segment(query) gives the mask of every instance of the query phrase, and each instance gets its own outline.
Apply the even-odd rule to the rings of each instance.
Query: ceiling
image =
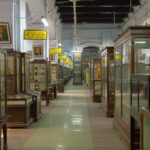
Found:
[[[140,5],[140,0],[77,0],[77,4],[76,8],[77,14],[77,23],[122,23],[127,16],[128,18],[128,14],[134,10],[134,7]],[[60,14],[60,18],[62,23],[73,23],[73,3],[70,1],[72,0],[56,0],[55,4],[58,8],[58,13]]]

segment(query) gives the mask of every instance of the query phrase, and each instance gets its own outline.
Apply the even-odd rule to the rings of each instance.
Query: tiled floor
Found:
[[[84,86],[73,86],[70,83],[66,88],[65,93],[59,94],[57,99],[54,100],[50,105],[46,107],[44,101],[42,108],[42,115],[41,119],[37,122],[32,124],[29,128],[25,129],[10,129],[8,135],[8,144],[9,150],[129,150],[128,146],[119,136],[113,128],[112,123],[112,118],[106,118],[100,107],[100,104],[93,104],[90,96],[90,92],[88,88]]]

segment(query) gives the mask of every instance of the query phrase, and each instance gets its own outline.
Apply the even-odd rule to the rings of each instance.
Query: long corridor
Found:
[[[38,122],[32,124],[29,128],[25,129],[9,129],[8,138],[8,144],[9,150],[129,150],[128,146],[120,136],[113,128],[112,121],[113,123],[113,118],[106,118],[105,115],[101,109],[100,104],[93,104],[91,96],[90,91],[86,86],[73,86],[72,83],[69,83],[65,90],[65,93],[58,94],[58,98],[52,101],[49,106],[45,107],[45,102],[42,103],[42,116]]]

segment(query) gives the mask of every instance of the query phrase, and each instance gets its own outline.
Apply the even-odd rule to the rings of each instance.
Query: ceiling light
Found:
[[[49,25],[47,20],[45,19],[47,18],[42,17],[41,19],[45,27],[48,27]]]
[[[145,44],[147,42],[145,41],[135,41],[135,44]]]

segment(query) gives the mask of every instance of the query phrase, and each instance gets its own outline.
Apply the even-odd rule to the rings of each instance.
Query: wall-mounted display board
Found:
[[[136,26],[134,27],[130,27],[118,37],[115,41],[115,93],[115,114],[114,112],[115,117],[114,122],[114,126],[121,131],[122,134],[129,143],[130,141],[130,122],[131,124],[130,115],[130,86],[131,74],[137,73],[141,73],[145,74],[146,73],[150,73],[150,67],[148,59],[150,55],[150,27],[148,26]]]
[[[81,63],[82,59],[81,56],[81,52],[77,52],[73,53],[73,84],[76,85],[82,85],[82,67]]]
[[[47,99],[47,95],[48,85],[50,81],[49,72],[50,66],[49,68],[50,63],[48,61],[44,60],[41,60],[37,59],[39,60],[34,60],[30,62],[30,90],[37,91],[41,91],[41,99],[45,99],[45,100]]]
[[[91,72],[92,78],[91,77],[92,86],[93,101],[94,102],[101,102],[101,59],[97,58],[94,58],[92,61],[92,66],[91,64],[92,70],[92,74]]]
[[[148,130],[150,129],[149,125],[150,121],[150,74],[136,74],[131,76],[131,148],[132,150],[136,150],[138,148],[141,150],[146,150],[150,149],[149,136],[150,131]]]
[[[109,117],[113,117],[114,111],[115,100],[114,97],[114,91],[115,93],[114,88],[115,84],[114,83],[115,79],[114,72],[114,47],[107,47],[101,51],[101,57],[102,73],[102,78],[101,83],[102,87],[101,98],[103,108],[106,113],[106,116]]]
[[[3,145],[4,149],[6,150],[7,148],[7,119],[6,104],[7,106],[6,95],[7,92],[6,87],[6,67],[7,59],[7,55],[6,51],[2,50],[0,50],[0,134],[3,130],[3,138],[1,137],[0,139],[0,150],[2,149],[1,146],[2,145]],[[3,144],[2,144],[1,144],[2,142],[3,140]]]

